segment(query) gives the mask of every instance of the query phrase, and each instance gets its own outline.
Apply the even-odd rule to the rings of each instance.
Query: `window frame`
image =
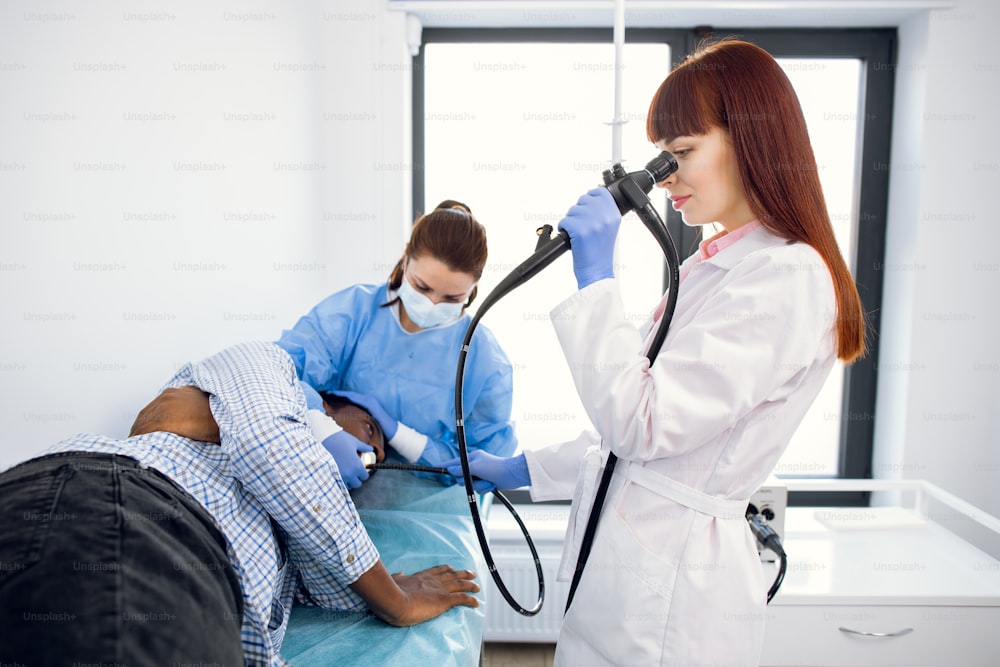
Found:
[[[673,67],[683,60],[703,39],[713,36],[734,36],[757,44],[778,58],[856,58],[862,62],[861,95],[863,110],[858,109],[861,121],[858,155],[857,227],[854,255],[847,260],[853,266],[854,276],[868,320],[869,334],[868,355],[845,368],[837,479],[871,479],[872,473],[875,404],[878,378],[879,338],[888,197],[890,146],[897,40],[896,28],[844,29],[757,29],[700,27],[692,30],[647,28],[625,29],[626,43],[666,43],[670,48]],[[613,42],[612,28],[428,28],[423,31],[421,47],[413,58],[412,77],[413,178],[412,183],[413,210],[416,215],[424,211],[425,167],[424,111],[425,107],[424,66],[424,46],[429,43]],[[790,506],[867,506],[871,500],[869,492],[789,493]],[[683,224],[680,214],[668,208],[665,223],[682,256],[697,244],[700,231]],[[527,492],[513,495],[517,502],[531,502]]]

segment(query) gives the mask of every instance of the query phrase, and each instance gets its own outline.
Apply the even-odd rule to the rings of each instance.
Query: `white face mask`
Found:
[[[425,295],[415,290],[404,274],[397,294],[404,306],[407,314],[414,324],[421,328],[429,328],[453,321],[461,316],[464,304],[444,302],[435,304]]]

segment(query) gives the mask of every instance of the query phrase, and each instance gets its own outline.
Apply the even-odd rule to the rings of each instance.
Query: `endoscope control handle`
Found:
[[[622,195],[621,200],[616,198],[620,211],[623,215],[631,211],[641,209],[650,201],[645,191],[632,179],[623,179],[619,184],[619,191]]]
[[[531,258],[514,269],[521,278],[520,282],[525,282],[545,268],[554,261],[571,247],[569,235],[564,231],[560,231],[547,240],[540,238],[535,251]]]
[[[540,251],[550,239],[554,228],[551,224],[546,224],[535,230],[538,237],[535,248],[535,252]]]

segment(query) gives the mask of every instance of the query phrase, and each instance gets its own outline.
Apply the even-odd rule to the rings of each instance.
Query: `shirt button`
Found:
[[[348,554],[345,559],[348,564],[354,563],[355,559],[355,555],[353,554]]]
[[[322,506],[318,504],[315,504],[313,508],[314,512],[318,513],[322,511]]]

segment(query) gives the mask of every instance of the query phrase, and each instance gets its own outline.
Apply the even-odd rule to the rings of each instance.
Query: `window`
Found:
[[[491,258],[479,292],[484,295],[534,249],[536,227],[556,224],[578,195],[601,182],[601,172],[610,166],[613,110],[614,54],[610,30],[427,30],[415,68],[415,160],[414,209],[420,212],[449,197],[467,202],[488,228]],[[743,32],[726,29],[768,49],[778,58],[797,90],[807,119],[827,202],[844,255],[852,265],[875,329],[877,324],[886,194],[886,176],[870,166],[888,163],[888,125],[891,97],[891,69],[892,31],[799,31]],[[515,366],[514,415],[522,448],[531,449],[574,436],[588,425],[548,318],[548,311],[575,287],[567,256],[498,303],[482,321],[495,332]],[[838,366],[775,471],[781,476],[870,477],[876,351],[849,369]],[[622,73],[622,161],[627,170],[638,169],[657,153],[645,138],[645,118],[650,98],[670,66],[695,47],[698,37],[678,31],[627,30]],[[634,213],[623,221],[615,268],[624,284],[628,315],[640,323],[657,304],[663,289],[663,257]],[[689,255],[699,238],[666,204],[665,195],[657,189],[650,197],[667,222],[682,257]]]

